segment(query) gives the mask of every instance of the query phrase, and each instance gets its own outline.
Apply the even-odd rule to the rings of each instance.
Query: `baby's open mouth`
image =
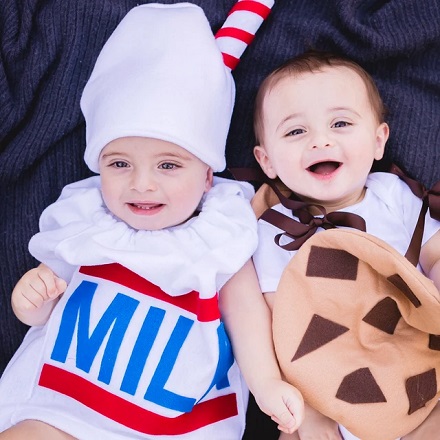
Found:
[[[147,210],[149,210],[157,208],[163,205],[159,204],[146,204],[130,203],[130,205],[138,209]]]
[[[316,163],[310,166],[307,170],[313,173],[321,175],[328,175],[332,173],[342,165],[342,163],[334,161],[326,161],[322,162]]]

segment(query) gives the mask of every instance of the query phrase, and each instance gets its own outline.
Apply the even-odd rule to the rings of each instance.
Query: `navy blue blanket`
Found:
[[[80,95],[100,49],[120,20],[132,6],[150,1],[121,0],[0,0],[0,186],[1,190],[0,237],[0,374],[23,338],[26,328],[13,315],[10,305],[11,290],[23,273],[37,264],[27,252],[28,239],[38,230],[38,218],[44,208],[56,199],[65,184],[91,175],[83,162],[85,135],[84,123],[79,106]],[[227,162],[230,167],[256,166],[252,152],[253,147],[252,120],[253,102],[257,87],[266,74],[290,56],[311,48],[327,50],[347,55],[363,65],[375,78],[389,112],[391,135],[387,147],[387,158],[395,162],[411,176],[429,186],[440,178],[440,2],[429,0],[277,0],[272,12],[234,72],[237,86],[237,99],[227,146]],[[220,28],[235,0],[198,0],[193,2],[203,7],[214,31]],[[178,2],[158,0],[162,3]]]

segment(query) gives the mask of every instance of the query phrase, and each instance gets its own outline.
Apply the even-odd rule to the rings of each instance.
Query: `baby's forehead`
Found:
[[[269,84],[263,98],[262,107],[263,113],[273,110],[273,106],[284,105],[295,106],[296,103],[302,106],[307,105],[313,106],[317,101],[330,102],[334,105],[339,102],[343,103],[347,101],[353,103],[366,103],[370,101],[368,86],[360,74],[355,70],[345,66],[325,66],[321,68],[313,70],[304,70],[281,73],[276,77],[273,78],[273,82]]]
[[[364,84],[365,84],[364,80],[360,74],[354,69],[344,65],[337,65],[333,66],[324,66],[310,70],[312,69],[292,70],[286,70],[285,72],[281,72],[276,76],[274,76],[267,90],[269,92],[275,90],[273,89],[288,87],[296,83],[300,84],[301,83],[308,80],[318,79],[322,81],[328,80],[329,82],[334,80],[343,81],[350,80]]]

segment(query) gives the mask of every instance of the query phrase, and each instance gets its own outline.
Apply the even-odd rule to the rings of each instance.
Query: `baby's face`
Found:
[[[117,139],[111,142],[102,150],[99,161],[103,199],[108,209],[116,216],[132,227],[139,230],[157,230],[177,225],[187,220],[195,211],[204,193],[210,189],[212,184],[212,172],[211,168],[186,150],[175,144],[161,140],[141,137],[127,137]]]
[[[322,71],[287,77],[278,82],[265,96],[263,104],[263,143],[254,150],[256,157],[266,174],[271,178],[279,177],[292,191],[308,202],[321,204],[329,211],[340,209],[358,202],[363,199],[365,182],[374,159],[378,160],[382,158],[386,141],[388,137],[388,125],[378,122],[367,95],[367,89],[359,75],[346,67],[329,67]]]

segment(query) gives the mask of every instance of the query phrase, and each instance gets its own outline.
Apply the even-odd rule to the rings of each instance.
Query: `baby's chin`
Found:
[[[166,221],[149,221],[148,223],[142,220],[125,220],[125,223],[132,229],[138,231],[151,231],[151,232],[164,230],[168,229],[172,229],[172,228],[181,226],[190,220],[197,215],[197,212],[188,217],[183,219],[177,219]]]
[[[337,194],[339,195],[325,197],[324,195],[320,198],[315,198],[311,196],[298,196],[301,200],[313,206],[320,206],[325,209],[325,213],[329,213],[335,211],[340,211],[357,204],[361,202],[365,195],[366,187],[361,190],[348,194]],[[317,208],[310,211],[314,216],[319,215],[324,213],[318,208]]]

